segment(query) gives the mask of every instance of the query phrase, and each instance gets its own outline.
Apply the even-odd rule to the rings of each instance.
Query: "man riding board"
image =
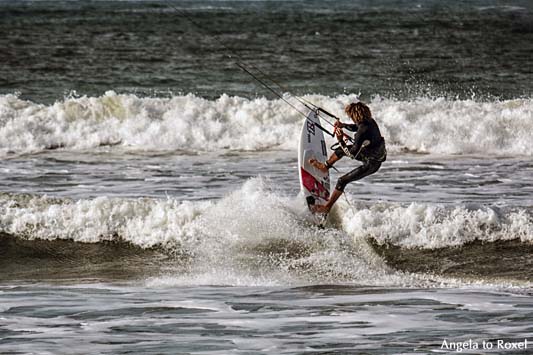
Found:
[[[386,159],[387,154],[384,139],[381,135],[378,125],[374,119],[368,106],[361,102],[348,104],[345,108],[346,115],[351,118],[354,123],[350,124],[341,123],[339,119],[335,123],[335,134],[339,143],[339,146],[324,164],[314,159],[309,160],[311,165],[320,170],[325,172],[331,168],[340,159],[345,156],[363,162],[363,164],[344,175],[339,178],[335,188],[328,201],[325,205],[316,205],[312,206],[312,210],[317,213],[328,213],[334,204],[342,194],[346,185],[351,182],[361,179],[378,171],[382,164]],[[347,144],[344,138],[343,128],[356,133],[354,137],[353,144]]]

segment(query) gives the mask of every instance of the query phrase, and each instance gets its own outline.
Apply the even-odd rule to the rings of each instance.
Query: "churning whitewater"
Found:
[[[428,281],[417,260],[424,258],[425,272],[453,276],[478,275],[469,281],[482,282],[496,276],[468,265],[477,264],[482,255],[498,260],[498,253],[487,246],[506,242],[521,267],[500,278],[511,282],[528,280],[526,251],[514,243],[533,243],[533,218],[528,181],[533,167],[526,160],[533,154],[533,143],[528,135],[533,126],[533,101],[528,99],[494,101],[452,100],[441,98],[421,98],[405,101],[376,97],[369,103],[386,139],[390,155],[380,174],[354,183],[331,215],[326,230],[319,230],[310,222],[302,196],[297,196],[296,147],[303,117],[282,100],[254,99],[224,95],[214,100],[189,95],[166,98],[152,98],[108,92],[100,97],[66,98],[51,105],[37,104],[9,94],[0,97],[1,150],[5,160],[1,182],[5,191],[0,197],[0,231],[5,238],[7,259],[22,263],[32,254],[30,265],[41,258],[61,263],[56,257],[91,259],[87,244],[102,246],[98,253],[109,254],[109,243],[118,243],[125,251],[132,246],[139,253],[161,253],[176,270],[171,273],[178,284],[214,283],[246,285],[277,285],[318,282],[422,286],[441,281]],[[358,95],[308,95],[304,98],[343,118],[344,104],[358,99]],[[353,165],[342,161],[334,179]],[[499,269],[510,269],[504,258]],[[17,247],[29,241],[22,253]],[[124,263],[131,264],[127,251]]]
[[[421,286],[430,284],[426,278],[397,272],[387,266],[370,245],[369,241],[406,248],[434,249],[461,246],[476,240],[487,242],[504,241],[517,238],[523,242],[533,242],[533,222],[531,214],[524,209],[473,208],[466,206],[452,206],[418,203],[405,204],[385,202],[349,204],[343,200],[335,210],[328,228],[323,231],[307,221],[307,208],[300,196],[288,196],[276,189],[275,185],[262,178],[254,178],[221,199],[208,201],[178,201],[172,198],[138,198],[134,199],[102,197],[77,200],[55,198],[43,196],[2,194],[1,198],[0,221],[2,235],[33,241],[47,241],[66,240],[76,243],[94,243],[117,242],[137,246],[141,255],[143,249],[156,249],[174,259],[176,269],[173,278],[176,284],[209,283],[243,285],[280,285],[307,282],[348,282],[360,284]]]
[[[305,240],[306,233],[315,234],[313,224],[306,225],[306,212],[304,202],[299,196],[288,196],[276,190],[272,184],[259,177],[246,182],[235,191],[219,200],[207,201],[180,201],[169,197],[161,199],[147,198],[128,199],[104,197],[77,200],[53,198],[44,196],[1,194],[0,223],[2,232],[34,239],[71,239],[76,242],[93,243],[119,238],[142,248],[161,247],[170,249],[183,248],[183,252],[188,254],[193,249],[204,249],[203,244],[228,242],[233,239],[248,243],[279,238],[291,241],[299,235]],[[374,238],[381,243],[389,243],[404,247],[438,248],[461,245],[476,240],[489,242],[500,240],[519,239],[524,242],[533,242],[533,218],[527,209],[487,207],[454,206],[424,203],[413,203],[407,204],[384,202],[369,203],[365,202],[349,203],[341,200],[332,224],[354,239]]]
[[[327,282],[356,281],[378,283],[399,279],[371,250],[365,242],[352,239],[341,230],[333,229],[323,231],[306,222],[303,214],[305,207],[301,201],[279,195],[270,190],[263,180],[259,178],[248,181],[240,189],[218,201],[198,202],[177,202],[171,199],[160,200],[148,199],[112,199],[103,197],[92,200],[71,201],[29,196],[2,196],[2,232],[19,238],[45,240],[67,239],[77,243],[97,243],[111,240],[130,243],[141,248],[159,248],[169,255],[176,257],[173,275],[184,283],[271,285],[293,284],[304,281]],[[184,272],[177,267],[184,262],[189,272]]]
[[[191,94],[166,98],[143,98],[130,94],[117,94],[110,91],[100,97],[65,98],[50,105],[39,104],[11,95],[0,95],[0,151],[5,158],[11,154],[34,153],[57,148],[85,150],[103,146],[118,146],[129,151],[176,151],[203,152],[225,150],[263,151],[268,150],[296,150],[302,116],[281,100],[269,100],[265,98],[248,99],[243,97],[223,95],[214,100],[205,99]],[[533,125],[533,100],[521,99],[494,101],[456,100],[422,97],[407,101],[383,98],[378,96],[370,102],[374,115],[379,122],[391,153],[404,151],[439,154],[487,154],[497,156],[533,156],[533,145],[530,135]],[[321,95],[307,95],[303,97],[342,118],[344,105],[358,99],[356,95],[343,95],[332,97]]]

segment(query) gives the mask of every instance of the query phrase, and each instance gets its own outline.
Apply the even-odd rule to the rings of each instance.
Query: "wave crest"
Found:
[[[4,152],[37,152],[47,149],[63,148],[74,149],[93,149],[100,146],[118,145],[130,150],[179,150],[214,151],[222,149],[241,150],[296,149],[302,116],[281,100],[268,100],[264,98],[249,99],[224,95],[215,100],[207,100],[191,94],[169,98],[140,98],[134,95],[119,95],[111,91],[100,97],[69,98],[49,106],[22,100],[14,95],[0,95],[0,150]],[[531,99],[485,102],[421,98],[409,102],[376,97],[370,104],[376,118],[379,122],[390,151],[409,150],[428,153],[455,154],[533,155],[533,144],[528,134],[533,127],[533,103]],[[341,95],[334,98],[320,95],[308,95],[304,97],[343,118],[344,104],[357,100],[357,95]]]
[[[412,203],[407,206],[381,203],[355,209],[347,209],[342,218],[343,229],[349,234],[359,238],[371,238],[382,244],[389,243],[400,247],[432,249],[461,246],[476,240],[486,242],[492,242],[498,240],[513,240],[517,239],[523,242],[533,242],[533,216],[525,210],[503,211],[495,207],[469,206],[450,206],[430,204]]]
[[[332,216],[333,228],[320,229],[306,221],[306,207],[303,199],[279,195],[269,182],[261,178],[249,179],[242,187],[218,201],[179,202],[172,199],[157,199],[145,198],[131,199],[102,197],[88,200],[72,200],[26,195],[0,194],[0,232],[26,239],[60,240],[65,239],[86,243],[96,243],[119,239],[145,249],[156,248],[177,257],[180,265],[187,264],[187,272],[172,276],[178,283],[203,284],[207,283],[238,284],[292,284],[303,280],[314,282],[354,282],[368,284],[419,284],[424,281],[419,276],[399,273],[391,269],[367,241],[371,239],[378,244],[426,250],[450,247],[467,247],[473,241],[489,242],[515,240],[533,242],[533,217],[525,210],[506,210],[494,208],[470,206],[451,206],[415,203],[408,205],[394,203],[360,204],[352,208],[343,201],[339,201]]]

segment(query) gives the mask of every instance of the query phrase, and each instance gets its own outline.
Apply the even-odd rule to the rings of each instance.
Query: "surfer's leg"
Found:
[[[381,165],[381,162],[371,160],[366,162],[362,165],[339,178],[335,189],[343,192],[346,185],[351,182],[361,179],[378,171]]]
[[[339,147],[335,149],[333,155],[337,156],[338,158],[337,160],[342,158],[343,157],[347,155],[341,147]],[[347,147],[349,150],[352,146],[353,145],[348,145]]]
[[[328,213],[334,204],[342,194],[344,192],[335,188],[330,197],[328,201],[325,205],[314,205],[312,210],[316,213]]]
[[[328,160],[324,163],[322,163],[316,160],[317,159],[312,159],[309,161],[311,165],[325,173],[332,167],[335,163],[346,155],[342,148],[336,148]],[[348,146],[349,149],[352,146]]]
[[[329,199],[325,205],[314,205],[312,210],[316,213],[328,213],[332,207],[344,191],[345,186],[349,183],[363,178],[376,172],[381,167],[381,162],[371,160],[366,162],[361,166],[357,167],[348,173],[340,177],[337,182],[336,186]]]
[[[331,167],[333,166],[335,162],[336,162],[342,158],[342,156],[336,154],[336,152],[334,152],[326,162],[327,164],[325,165],[329,165]]]
[[[330,157],[325,163],[325,164],[320,162],[314,158],[309,160],[309,162],[312,166],[325,173],[329,170],[329,168],[333,166],[333,164],[341,158],[342,157],[337,156],[335,152],[330,156]]]
[[[328,201],[325,205],[316,205],[313,210],[319,213],[328,213],[334,204],[342,194],[346,185],[351,182],[361,179],[376,172],[381,167],[381,162],[375,161],[367,161],[366,163],[353,170],[339,178],[336,186]]]

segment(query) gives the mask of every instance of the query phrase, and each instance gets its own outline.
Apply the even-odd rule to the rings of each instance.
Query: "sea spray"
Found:
[[[185,150],[198,152],[217,151],[222,149],[255,151],[277,149],[295,150],[303,117],[300,113],[281,100],[253,99],[224,95],[212,101],[191,94],[166,98],[141,98],[134,95],[120,95],[110,91],[100,97],[67,98],[48,106],[22,100],[14,95],[0,95],[0,150],[4,153],[27,153],[59,148],[88,150],[103,146],[120,145],[123,149],[135,151],[142,150],[158,151]],[[533,146],[529,133],[533,127],[533,101],[528,99],[482,102],[471,100],[452,100],[441,98],[421,98],[405,101],[377,97],[369,103],[374,115],[379,123],[390,153],[406,150],[425,153],[450,154],[533,155]],[[342,95],[335,97],[319,95],[307,95],[303,97],[343,118],[343,105],[358,99],[356,95]],[[307,110],[300,105],[302,111]]]
[[[25,239],[67,239],[79,243],[95,243],[113,240],[125,241],[141,248],[161,248],[171,255],[188,255],[187,273],[180,267],[171,277],[179,284],[209,283],[218,280],[222,284],[287,284],[303,282],[351,282],[367,284],[405,284],[420,285],[424,279],[392,270],[373,249],[368,240],[411,248],[416,247],[430,249],[464,245],[474,240],[490,241],[516,239],[531,241],[533,228],[531,215],[525,210],[497,210],[488,208],[454,207],[435,204],[365,203],[348,204],[340,200],[332,216],[332,224],[325,229],[320,229],[306,220],[306,208],[302,198],[281,194],[270,181],[254,177],[220,200],[179,202],[171,198],[164,199],[142,198],[133,199],[104,197],[76,200],[56,199],[40,196],[3,194],[0,220],[1,232]]]
[[[2,232],[28,239],[68,239],[78,243],[94,243],[117,239],[144,248],[157,247],[166,249],[173,254],[189,256],[188,272],[183,273],[182,262],[173,277],[183,283],[209,283],[216,279],[221,284],[236,284],[251,282],[255,284],[285,284],[305,282],[344,282],[381,283],[400,282],[401,277],[387,267],[366,242],[355,240],[341,230],[330,228],[323,230],[307,222],[302,214],[306,207],[302,200],[274,193],[269,184],[259,177],[248,181],[239,189],[218,201],[177,203],[171,199],[122,199],[100,198],[76,201],[62,200],[51,200],[49,204],[46,197],[21,198],[11,195],[3,195],[4,202],[0,222]]]
[[[76,242],[91,243],[112,240],[117,238],[143,248],[147,248],[155,246],[171,247],[189,235],[188,230],[192,221],[200,215],[211,203],[207,202],[180,202],[170,199],[125,199],[102,197],[91,199],[74,200],[49,198],[45,196],[35,196],[2,194],[1,220],[2,232],[31,239],[35,238],[48,240],[61,239],[69,239]]]
[[[529,212],[523,209],[509,209],[504,212],[497,208],[479,206],[473,209],[467,206],[452,206],[424,203],[397,204],[385,203],[374,203],[372,204],[361,204],[355,208],[347,208],[342,218],[342,228],[349,234],[357,238],[371,238],[382,244],[387,243],[403,247],[432,249],[463,245],[476,240],[488,242],[499,240],[506,240],[517,239],[523,242],[533,242],[533,217]]]

